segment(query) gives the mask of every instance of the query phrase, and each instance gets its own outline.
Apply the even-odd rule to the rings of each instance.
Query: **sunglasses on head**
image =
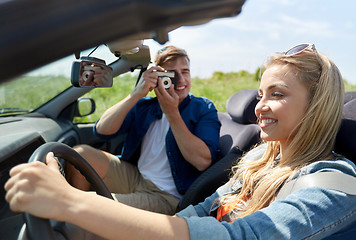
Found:
[[[285,56],[291,56],[296,55],[306,50],[307,49],[312,49],[317,58],[320,63],[322,63],[322,62],[318,53],[316,49],[314,44],[304,43],[306,44],[300,44],[295,46],[291,48],[285,52],[284,53]]]

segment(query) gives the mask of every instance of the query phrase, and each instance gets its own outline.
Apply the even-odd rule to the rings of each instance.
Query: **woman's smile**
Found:
[[[259,124],[261,128],[266,128],[272,125],[273,125],[279,121],[275,120],[277,119],[267,118],[260,117],[260,124]]]

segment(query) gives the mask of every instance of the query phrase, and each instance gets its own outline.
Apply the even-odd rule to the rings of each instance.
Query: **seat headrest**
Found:
[[[355,163],[356,165],[356,120],[344,119],[342,119],[342,122],[339,130],[337,135],[334,150],[335,152],[344,156]]]
[[[356,97],[355,95],[355,99],[351,100],[350,100],[344,105],[343,112],[343,118],[347,119],[354,120],[356,121]]]
[[[240,91],[239,91],[233,95],[229,98],[226,104],[226,109],[228,113],[231,117],[233,121],[243,124],[247,124],[256,123],[257,121],[257,117],[255,116],[255,112],[254,110],[256,105],[258,101],[257,99],[257,95],[258,93],[256,89],[245,89]]]
[[[354,99],[356,99],[356,91],[347,91],[349,92],[345,92],[344,100],[344,104],[345,104],[350,101]]]
[[[341,125],[336,138],[335,149],[334,147],[335,152],[341,154],[355,163],[356,163],[356,99],[350,100],[344,105],[343,112],[343,117]]]

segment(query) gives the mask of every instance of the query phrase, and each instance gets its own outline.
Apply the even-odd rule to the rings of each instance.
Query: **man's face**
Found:
[[[179,97],[179,101],[180,103],[186,98],[190,91],[191,87],[191,86],[190,65],[188,60],[184,57],[178,57],[177,59],[169,61],[165,64],[162,67],[166,70],[171,70],[176,72],[177,76],[177,85],[175,91]]]

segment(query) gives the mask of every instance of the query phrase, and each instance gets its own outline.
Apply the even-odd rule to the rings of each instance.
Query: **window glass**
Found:
[[[49,75],[39,76],[24,75],[14,80],[0,84],[0,116],[4,116],[20,114],[32,112],[34,110],[50,100],[66,89],[71,86],[70,81],[67,77],[61,76],[53,76]]]
[[[83,97],[92,98],[95,102],[96,109],[94,113],[88,116],[82,117],[78,117],[74,118],[74,123],[92,123],[97,121],[104,112],[106,110],[110,107],[117,103],[127,96],[134,88],[140,70],[137,70],[133,73],[127,73],[120,76],[114,78],[113,85],[111,88],[95,88],[89,92],[82,96]]]

